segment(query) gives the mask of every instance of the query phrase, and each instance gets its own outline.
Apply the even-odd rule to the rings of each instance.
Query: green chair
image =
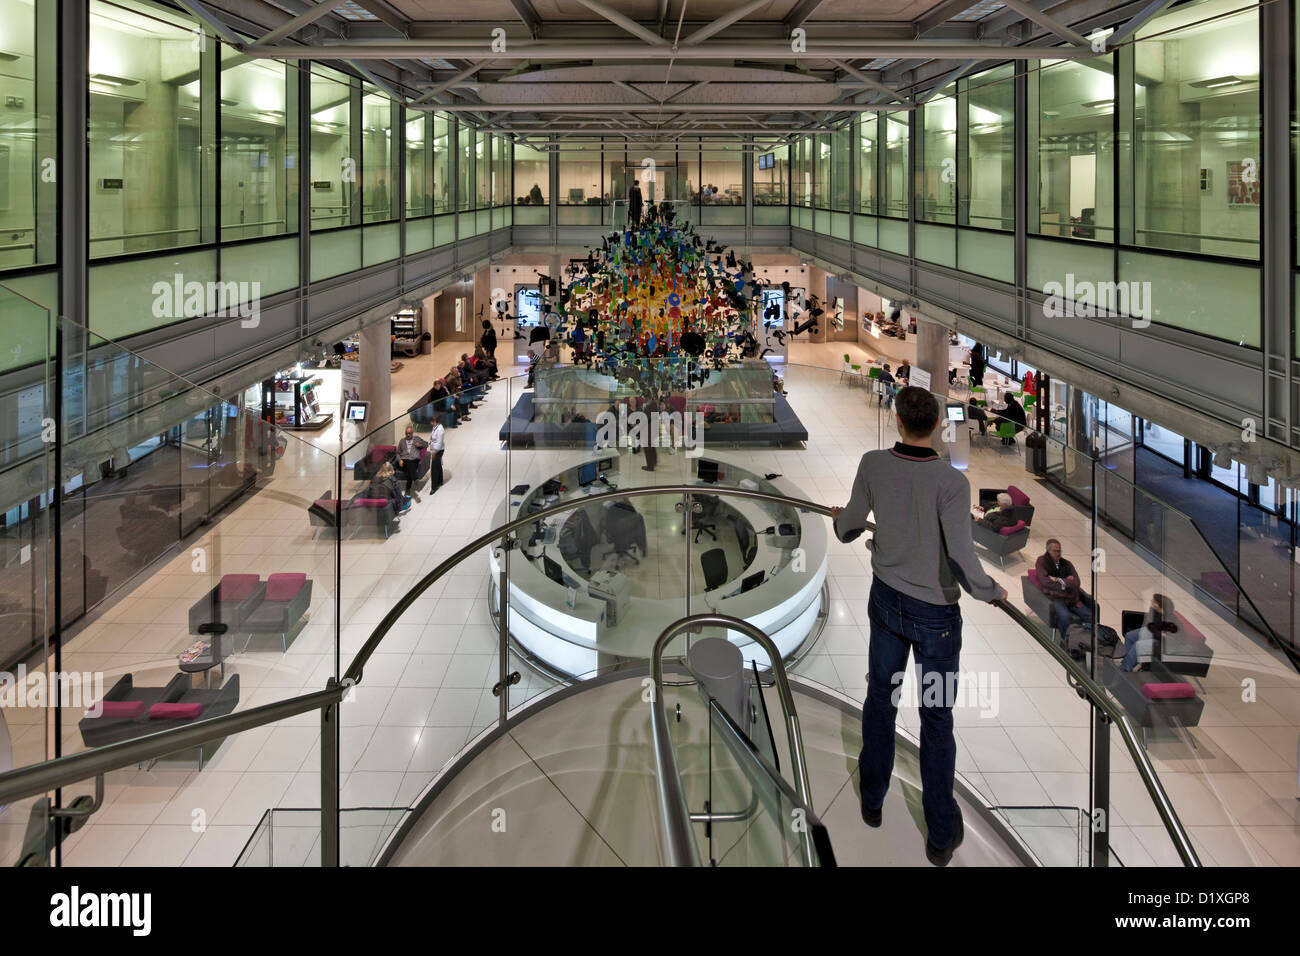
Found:
[[[1027,411],[1036,405],[1037,397],[1031,394],[1026,394],[1023,398],[1023,405]]]
[[[1014,444],[1017,426],[1014,423],[1005,421],[998,424],[994,434],[1001,439],[1009,441],[1010,444]]]
[[[843,383],[846,376],[851,374],[851,361],[849,353],[845,353],[843,356],[844,363],[841,376],[841,383]],[[850,379],[850,384],[852,383]]]

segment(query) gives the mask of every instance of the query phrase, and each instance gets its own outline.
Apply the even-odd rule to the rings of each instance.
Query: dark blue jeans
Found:
[[[890,784],[895,753],[896,692],[905,676],[909,652],[914,652],[920,673],[919,702],[927,701],[926,688],[939,679],[945,689],[956,686],[962,626],[959,605],[935,605],[909,597],[875,577],[871,588],[869,605],[870,633],[868,685],[862,720],[863,747],[860,758],[862,804],[873,809],[881,807]],[[921,706],[920,764],[923,806],[930,844],[945,849],[953,840],[960,813],[953,795],[956,750],[951,709],[953,702],[945,692],[939,706]]]

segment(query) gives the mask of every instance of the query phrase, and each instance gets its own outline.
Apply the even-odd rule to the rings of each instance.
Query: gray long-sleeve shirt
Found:
[[[868,452],[862,457],[854,482],[850,500],[833,525],[840,541],[854,540],[864,529],[868,515],[874,512],[876,529],[872,546],[872,573],[899,592],[937,606],[958,603],[961,587],[980,600],[991,601],[1001,596],[998,584],[985,572],[976,555],[971,537],[970,490],[967,478],[941,459],[933,450],[897,443],[893,449]],[[945,544],[949,561],[942,560]]]

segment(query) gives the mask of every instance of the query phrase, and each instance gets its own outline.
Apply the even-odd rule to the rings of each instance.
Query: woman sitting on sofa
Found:
[[[374,499],[387,499],[393,507],[395,514],[401,514],[410,507],[410,499],[403,494],[397,479],[395,470],[391,462],[384,461],[373,475],[366,493],[366,497]]]

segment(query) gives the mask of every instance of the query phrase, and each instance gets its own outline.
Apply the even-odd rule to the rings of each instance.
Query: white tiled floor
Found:
[[[1300,678],[1256,636],[1211,614],[1181,582],[1164,578],[1117,537],[1100,533],[1109,561],[1097,595],[1108,623],[1156,587],[1170,594],[1215,650],[1201,725],[1187,732],[1196,749],[1180,741],[1153,742],[1149,752],[1205,863],[1300,864],[1300,804],[1297,800],[1296,746],[1300,725]],[[333,606],[336,550],[329,534],[318,538],[305,519],[307,505],[334,483],[332,456],[293,439],[268,486],[214,523],[202,537],[82,629],[64,652],[65,669],[104,671],[106,685],[131,672],[138,685],[163,685],[175,672],[175,657],[187,644],[187,609],[226,572],[306,571],[315,583],[310,621],[282,652],[278,638],[257,641],[226,664],[241,680],[241,709],[321,688],[335,671]],[[451,756],[496,719],[496,633],[487,614],[485,562],[476,556],[456,568],[418,599],[370,660],[355,699],[342,707],[343,806],[407,806]],[[108,776],[105,808],[65,844],[64,861],[73,864],[230,865],[267,808],[319,805],[318,716],[310,714],[228,739],[200,771],[192,753]],[[1088,806],[1089,711],[1034,642],[996,609],[966,600],[963,670],[997,678],[997,716],[958,709],[959,768],[993,803]],[[504,452],[495,436],[522,382],[496,383],[470,421],[447,434],[447,486],[415,505],[393,538],[353,537],[343,543],[340,659],[345,668],[380,619],[417,579],[489,527],[502,494],[524,474],[559,471],[578,451]],[[865,355],[855,344],[793,345],[792,360],[832,371],[792,366],[785,373],[790,399],[811,435],[804,449],[729,450],[727,455],[795,481],[811,501],[843,503],[862,451],[880,446],[877,408],[866,390],[840,383],[842,354]],[[796,668],[801,675],[860,699],[865,687],[870,558],[861,546],[831,542],[829,619],[821,640]],[[992,447],[972,449],[971,488],[1020,484],[1036,506],[1030,547],[993,572],[1019,605],[1021,576],[1048,536],[1060,538],[1068,556],[1087,554],[1090,532],[1078,508],[1024,471],[1023,456]],[[1177,862],[1126,751],[1111,733],[1113,843],[1125,864]],[[53,730],[40,710],[8,709],[4,713],[18,767],[45,758]],[[409,406],[464,348],[451,342],[393,375],[393,409]],[[0,810],[0,862],[12,861],[26,821],[26,805]],[[513,705],[552,685],[527,667],[512,661],[525,679],[510,691]],[[64,716],[63,753],[83,748],[74,716]],[[1241,702],[1243,678],[1257,682],[1258,701]],[[904,707],[899,720],[915,730],[916,710]],[[195,548],[203,548],[206,569],[197,573]]]

